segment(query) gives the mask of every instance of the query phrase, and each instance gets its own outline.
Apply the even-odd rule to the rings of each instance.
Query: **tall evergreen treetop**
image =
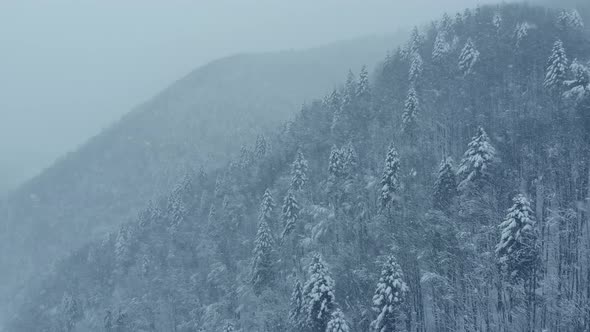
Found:
[[[568,67],[568,60],[561,40],[557,40],[554,44],[551,55],[548,60],[548,64],[545,77],[544,86],[550,90],[559,91],[563,86],[564,82],[566,78]]]
[[[448,33],[442,29],[438,31],[436,36],[432,53],[432,58],[435,63],[440,63],[448,54],[451,50],[451,46],[448,41]]]
[[[258,229],[255,241],[255,247],[253,251],[254,256],[252,266],[252,283],[255,294],[261,294],[262,289],[270,285],[274,277],[272,252],[274,243],[271,230],[267,222],[263,219],[261,219],[258,226]]]
[[[461,72],[464,76],[468,75],[472,73],[475,65],[479,60],[480,52],[476,49],[474,44],[471,38],[469,38],[466,43],[461,52],[458,65]]]
[[[328,323],[327,327],[326,332],[349,332],[350,330],[349,326],[342,311],[340,309],[336,309],[332,314],[330,321]]]
[[[262,200],[260,204],[259,217],[260,220],[264,220],[269,226],[273,224],[274,223],[272,217],[273,210],[275,206],[274,200],[271,193],[269,189],[266,189],[263,196]]]
[[[385,332],[390,332],[401,331],[398,327],[400,312],[407,293],[409,289],[403,279],[403,274],[401,268],[393,256],[389,256],[383,268],[373,299],[373,310],[377,313],[377,317],[371,322],[372,331]]]
[[[472,139],[472,141],[468,144],[468,148],[462,159],[458,170],[458,174],[461,179],[459,186],[460,190],[464,188],[469,184],[479,180],[486,179],[489,175],[489,167],[495,159],[496,152],[490,141],[488,136],[482,127],[479,127],[476,135]]]
[[[299,215],[300,208],[295,196],[293,192],[289,191],[284,199],[282,210],[282,218],[285,225],[284,230],[280,238],[283,239],[295,230],[297,222]]]
[[[306,308],[306,325],[312,332],[321,332],[326,331],[327,325],[330,319],[335,306],[335,301],[334,290],[335,284],[328,271],[323,261],[319,255],[315,255],[309,267],[309,275],[303,291]]]
[[[410,87],[405,103],[404,111],[402,114],[402,128],[404,132],[409,133],[416,129],[417,123],[417,117],[419,110],[419,102],[416,91],[414,87]]]
[[[297,191],[301,191],[307,182],[308,163],[304,156],[300,148],[297,152],[296,158],[293,163],[291,167],[291,182],[290,186],[292,190]]]
[[[439,210],[443,211],[447,211],[457,193],[457,186],[455,173],[452,158],[448,157],[443,159],[440,165],[434,187],[433,202],[434,207]]]
[[[500,263],[505,273],[513,280],[524,279],[529,276],[535,265],[537,260],[536,238],[534,214],[530,206],[530,203],[526,196],[519,194],[513,200],[513,206],[509,209],[506,217],[499,227],[501,231],[501,237],[496,249],[496,253]]]
[[[380,198],[381,206],[384,207],[393,202],[395,199],[400,186],[399,174],[400,170],[400,162],[399,158],[398,153],[393,144],[392,143],[387,154],[383,173],[381,181]]]
[[[297,280],[290,299],[289,318],[290,323],[293,328],[298,328],[302,327],[302,321],[306,312],[305,311],[304,305],[303,290],[301,284],[299,280]]]

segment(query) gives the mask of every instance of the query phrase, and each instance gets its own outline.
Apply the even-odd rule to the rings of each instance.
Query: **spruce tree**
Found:
[[[59,309],[60,318],[63,331],[69,332],[73,330],[78,320],[82,317],[82,313],[81,308],[79,302],[74,299],[71,295],[65,293],[62,298],[62,300]]]
[[[264,193],[260,204],[259,213],[259,222],[264,221],[272,228],[272,227],[276,226],[273,217],[273,211],[275,207],[274,200],[271,193],[269,189],[266,189]]]
[[[511,281],[526,280],[530,277],[535,268],[538,257],[538,251],[536,245],[536,233],[535,228],[534,213],[531,208],[529,200],[524,195],[520,194],[513,198],[513,205],[508,211],[506,218],[499,226],[501,233],[500,241],[496,247],[496,253],[503,272]]]
[[[469,38],[466,43],[460,54],[458,66],[461,73],[466,76],[473,72],[474,67],[478,60],[480,55],[479,51],[476,49],[474,44],[471,38]]]
[[[547,68],[544,82],[544,86],[548,89],[552,91],[559,91],[562,89],[564,82],[566,78],[568,67],[568,60],[564,49],[561,40],[557,40],[554,44],[551,55],[548,60],[548,64]]]
[[[503,20],[501,15],[499,12],[495,12],[493,17],[492,20],[492,24],[496,30],[496,33],[499,33],[502,26],[502,22]]]
[[[409,134],[413,133],[417,126],[417,115],[419,111],[419,103],[415,88],[414,87],[410,87],[405,103],[404,111],[402,114],[402,128],[404,132]]]
[[[308,280],[305,285],[303,291],[306,313],[305,324],[310,332],[322,332],[326,331],[327,325],[330,319],[335,306],[334,288],[335,284],[328,271],[323,261],[319,255],[315,255],[309,267],[309,273]]]
[[[459,189],[463,189],[467,187],[468,184],[481,180],[487,180],[489,176],[489,169],[495,158],[495,149],[490,142],[489,138],[482,127],[478,127],[477,133],[468,145],[468,148],[462,159],[458,170],[458,174],[461,180],[459,185]]]
[[[399,175],[400,169],[400,161],[398,156],[398,152],[392,144],[389,149],[386,159],[383,173],[381,181],[380,198],[381,206],[385,207],[389,204],[395,201],[397,193],[399,189],[400,185]]]
[[[281,236],[282,240],[295,230],[297,223],[298,218],[300,209],[299,205],[293,192],[289,191],[284,199],[282,210],[282,218],[285,225],[284,230]]]
[[[366,66],[363,66],[360,71],[358,85],[356,95],[358,104],[358,108],[359,118],[366,123],[372,116],[371,111],[371,89],[369,79],[369,74]]]
[[[289,319],[291,326],[294,331],[298,331],[302,326],[302,321],[306,312],[305,311],[303,294],[303,290],[301,284],[299,280],[297,280],[290,299],[289,314]]]
[[[398,327],[400,320],[400,313],[407,293],[409,289],[403,279],[403,274],[401,268],[393,256],[389,256],[383,268],[373,299],[373,310],[377,313],[377,317],[371,322],[371,328],[377,332],[391,332],[402,331]]]
[[[290,188],[295,191],[301,191],[307,182],[308,163],[304,156],[300,148],[297,152],[296,158],[293,163],[291,167],[291,181]]]
[[[447,40],[447,32],[441,29],[437,33],[434,44],[432,54],[432,59],[434,63],[440,64],[445,57],[447,56],[451,49],[451,46]]]
[[[257,137],[255,145],[255,156],[259,159],[265,157],[268,152],[268,144],[264,135],[260,134]]]
[[[330,321],[328,323],[327,327],[326,332],[349,332],[350,330],[349,326],[342,311],[340,309],[336,309],[332,314]]]
[[[423,60],[421,56],[418,52],[414,52],[410,54],[410,62],[409,77],[408,77],[410,84],[415,85],[416,85],[418,81],[421,76],[423,69]]]
[[[441,211],[447,211],[452,203],[453,200],[457,193],[457,186],[455,173],[452,160],[449,156],[443,159],[440,165],[434,187],[433,200],[433,204],[435,208]]]
[[[255,295],[260,295],[261,291],[270,285],[274,278],[273,265],[273,248],[274,242],[272,236],[271,230],[265,218],[260,218],[258,229],[255,241],[255,247],[253,251],[254,256],[252,266],[252,284]]]
[[[353,144],[350,140],[347,144],[340,149],[340,154],[342,157],[342,172],[344,177],[350,177],[355,175],[357,171],[358,161],[358,156]]]
[[[329,158],[328,167],[327,192],[330,196],[334,196],[337,190],[338,184],[345,174],[344,173],[344,157],[341,150],[334,145],[331,150]]]

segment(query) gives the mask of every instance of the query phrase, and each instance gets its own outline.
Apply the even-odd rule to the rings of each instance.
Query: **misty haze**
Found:
[[[0,331],[13,332],[198,332],[345,332],[590,331],[590,3],[586,0],[489,1],[455,0],[187,1],[9,0],[0,2]]]

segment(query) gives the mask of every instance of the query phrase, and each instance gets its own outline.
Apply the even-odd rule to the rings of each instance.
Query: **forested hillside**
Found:
[[[8,331],[306,331],[310,332],[383,331],[590,331],[590,57],[590,40],[579,12],[509,4],[481,7],[443,18],[422,29],[415,29],[406,45],[390,53],[371,75],[365,70],[349,74],[343,85],[320,100],[307,102],[295,118],[241,151],[236,159],[213,172],[188,170],[173,190],[148,203],[135,219],[103,239],[76,251],[60,263],[41,286],[27,289]]]
[[[256,137],[296,114],[304,101],[318,97],[344,79],[349,66],[360,68],[364,63],[372,64],[381,59],[388,49],[402,41],[401,35],[361,38],[307,50],[262,54],[245,54],[219,60],[196,70],[174,84],[159,95],[139,107],[112,126],[0,201],[0,306],[10,302],[14,288],[28,285],[31,277],[46,272],[52,262],[91,240],[99,238],[135,216],[145,202],[170,190],[175,182],[188,169],[211,169],[219,167],[229,160],[231,154],[239,151],[241,146],[255,141]]]

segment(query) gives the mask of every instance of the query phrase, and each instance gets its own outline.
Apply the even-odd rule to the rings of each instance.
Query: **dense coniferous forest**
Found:
[[[170,192],[146,204],[136,219],[103,239],[84,246],[56,265],[44,282],[18,299],[19,309],[9,327],[9,331],[331,331],[590,331],[590,62],[590,37],[579,12],[524,5],[507,4],[469,9],[413,30],[407,44],[391,52],[371,74],[365,67],[352,70],[343,84],[322,99],[306,103],[294,119],[273,132],[260,133],[254,145],[245,147],[228,165],[213,171],[189,171]]]

